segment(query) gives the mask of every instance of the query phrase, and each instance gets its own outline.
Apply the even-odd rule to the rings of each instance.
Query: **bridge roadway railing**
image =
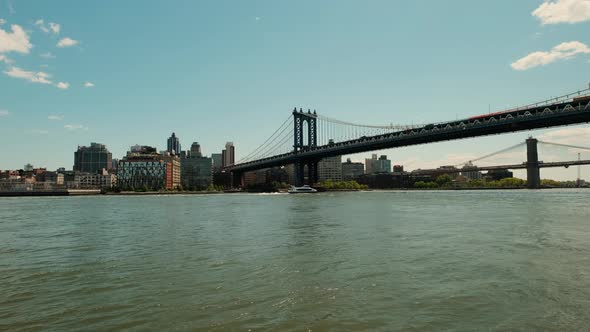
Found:
[[[575,103],[571,102],[540,106],[527,109],[512,110],[499,114],[498,113],[449,122],[431,124],[423,127],[390,133],[360,138],[317,147],[296,153],[292,152],[232,166],[226,169],[232,171],[247,171],[290,164],[299,159],[319,159],[327,157],[391,148],[452,140],[464,138],[490,135],[534,129],[590,122],[590,101]]]

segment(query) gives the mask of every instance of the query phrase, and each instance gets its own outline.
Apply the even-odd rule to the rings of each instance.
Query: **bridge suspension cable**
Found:
[[[270,145],[274,143],[279,136],[282,137],[282,133],[289,127],[292,117],[290,115],[273,134],[268,138],[259,146],[249,154],[242,158],[238,163],[241,163],[256,159],[258,153],[262,151],[267,149]]]
[[[523,142],[503,149],[486,155],[467,161],[467,163],[470,163],[476,162],[497,155],[507,152],[511,150],[525,145],[527,143]],[[453,166],[457,167],[465,165],[466,163],[463,163],[454,165]]]
[[[570,148],[586,150],[590,150],[590,147],[586,147],[571,145],[567,144],[555,143],[542,141],[538,141],[538,143],[542,143],[543,144],[557,146]]]
[[[360,124],[336,119],[325,116],[317,115],[316,117],[319,131],[318,142],[319,146],[330,144],[330,140],[332,140],[336,143],[351,140],[358,139],[364,136],[371,136],[385,134],[403,130],[419,128],[424,126],[423,124],[401,125],[394,124],[384,125],[376,125]]]

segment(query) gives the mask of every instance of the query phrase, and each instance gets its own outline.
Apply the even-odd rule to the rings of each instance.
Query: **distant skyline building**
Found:
[[[360,162],[352,162],[350,158],[348,158],[346,162],[342,164],[342,180],[347,181],[351,181],[365,173],[364,172],[364,164]]]
[[[469,180],[477,180],[483,178],[482,172],[478,171],[478,167],[473,165],[470,161],[469,163],[465,164],[461,169],[461,175],[468,179]]]
[[[110,170],[112,167],[112,154],[108,150],[104,144],[95,143],[91,143],[90,146],[78,146],[77,150],[74,154],[74,164],[73,171],[92,173],[100,173],[103,169]]]
[[[381,155],[378,159],[377,154],[372,154],[372,159],[365,159],[365,174],[387,173],[391,173],[391,160],[388,160],[386,155]]]
[[[170,154],[179,155],[181,154],[182,148],[181,150],[181,146],[178,136],[177,138],[174,132],[173,132],[171,137],[168,138],[167,143],[167,150]]]
[[[193,142],[190,149],[190,157],[202,157],[201,147],[199,143],[197,142]]]
[[[228,142],[225,144],[225,148],[222,152],[222,167],[226,167],[229,166],[234,165],[235,161],[235,147],[233,142]]]

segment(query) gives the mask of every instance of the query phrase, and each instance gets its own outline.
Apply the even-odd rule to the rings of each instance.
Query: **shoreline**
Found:
[[[143,192],[121,192],[117,193],[113,192],[101,193],[100,190],[77,190],[75,191],[35,192],[0,192],[0,198],[5,197],[49,197],[53,196],[57,197],[80,196],[149,196],[188,195],[212,195],[235,194],[257,194],[280,193],[287,193],[278,191],[280,192],[239,191],[215,191],[211,192],[203,191],[197,191]],[[345,189],[325,190],[318,193],[358,192],[378,192],[401,191],[459,191],[512,190],[531,190],[523,187],[488,188],[484,187],[462,188],[456,188],[395,188],[373,189]],[[590,188],[551,187],[543,187],[538,189],[531,189],[534,190],[569,189],[590,189]]]

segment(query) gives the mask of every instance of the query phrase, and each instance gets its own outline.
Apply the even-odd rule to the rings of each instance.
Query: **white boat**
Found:
[[[318,191],[308,185],[303,185],[305,186],[299,187],[292,186],[291,189],[289,189],[288,193],[292,194],[301,193],[315,193]]]

